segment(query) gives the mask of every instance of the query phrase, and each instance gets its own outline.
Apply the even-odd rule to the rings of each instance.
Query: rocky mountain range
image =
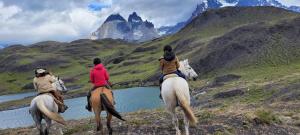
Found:
[[[153,39],[159,37],[157,31],[152,23],[148,21],[143,21],[141,17],[136,14],[138,13],[134,12],[128,16],[128,21],[123,18],[120,14],[113,14],[109,16],[97,31],[93,32],[91,38],[93,40],[109,38],[114,39],[121,39],[126,41],[135,42],[141,42]]]
[[[225,7],[230,6],[236,6],[240,7],[251,6],[272,6],[281,8],[297,12],[300,12],[300,7],[296,6],[287,6],[283,4],[276,0],[204,0],[204,1],[198,4],[195,10],[192,14],[190,18],[186,21],[177,23],[176,25],[172,26],[164,26],[158,29],[160,34],[166,34],[166,35],[175,33],[182,29],[183,27],[189,23],[196,17],[200,14],[209,9],[213,9]]]

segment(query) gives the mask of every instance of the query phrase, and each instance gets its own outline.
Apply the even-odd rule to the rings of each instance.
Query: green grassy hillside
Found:
[[[25,46],[17,45],[6,48],[0,51],[0,64],[4,66],[0,66],[0,79],[1,77],[0,85],[0,89],[2,94],[8,93],[23,92],[27,90],[32,90],[32,81],[34,74],[34,69],[38,67],[44,67],[48,69],[56,75],[60,76],[64,79],[66,84],[71,88],[84,88],[84,86],[88,86],[88,76],[89,71],[92,66],[92,59],[95,57],[101,57],[105,63],[110,62],[113,58],[122,56],[126,55],[134,49],[135,45],[120,41],[110,40],[95,41],[85,40],[78,40],[70,43],[63,43],[48,41],[50,42],[43,42],[39,43],[29,46]]]

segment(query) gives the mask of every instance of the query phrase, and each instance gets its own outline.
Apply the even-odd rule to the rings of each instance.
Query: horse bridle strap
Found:
[[[62,89],[62,91],[65,91],[65,87],[60,83],[60,80],[58,76],[57,80],[59,84]]]

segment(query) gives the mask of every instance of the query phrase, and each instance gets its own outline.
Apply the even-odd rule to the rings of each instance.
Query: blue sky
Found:
[[[88,6],[89,10],[94,11],[100,11],[105,8],[110,8],[111,7],[111,3],[107,3],[97,2],[95,1],[88,4]]]
[[[148,20],[154,23],[155,27],[173,25],[179,22],[187,20],[196,7],[196,5],[202,0],[0,0],[0,44],[30,44],[41,41],[52,40],[66,42],[82,38],[88,38],[92,32],[98,28],[110,14],[119,13],[126,18],[134,11],[138,13],[144,20]],[[300,6],[300,0],[278,0],[287,5],[296,5]]]

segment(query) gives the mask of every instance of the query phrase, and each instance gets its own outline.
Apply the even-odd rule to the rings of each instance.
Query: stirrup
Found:
[[[90,112],[92,111],[90,106],[86,105],[85,108],[87,110]]]

